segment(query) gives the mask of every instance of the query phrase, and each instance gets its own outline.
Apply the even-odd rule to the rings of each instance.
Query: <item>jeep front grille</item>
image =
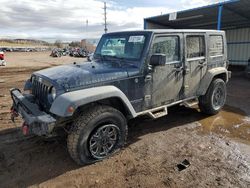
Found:
[[[48,96],[50,87],[46,85],[42,82],[37,81],[39,80],[33,79],[32,82],[32,94],[36,97],[34,98],[38,99],[39,103],[43,105],[47,105],[48,101]]]

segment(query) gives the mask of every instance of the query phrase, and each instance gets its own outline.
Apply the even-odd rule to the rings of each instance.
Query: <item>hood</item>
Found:
[[[50,68],[35,72],[34,75],[40,76],[41,77],[49,81],[54,85],[54,84],[64,88],[66,90],[93,84],[96,84],[101,82],[105,82],[118,79],[126,78],[129,76],[128,69],[109,62],[110,63],[101,62],[103,63],[91,62],[84,62],[84,63],[65,65]],[[134,73],[133,74],[138,71],[135,71],[135,68],[131,68],[134,70],[130,70]]]

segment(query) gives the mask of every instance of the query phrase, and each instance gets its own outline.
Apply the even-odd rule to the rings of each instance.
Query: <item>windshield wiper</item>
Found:
[[[136,66],[133,62],[132,64],[131,60],[129,60],[123,57],[111,56],[113,57],[118,60],[119,60],[119,64],[128,65],[138,68],[138,66]]]
[[[102,62],[104,61],[108,63],[111,62],[113,64],[114,62],[118,62],[119,66],[122,67],[122,65],[128,65],[138,68],[138,66],[137,66],[133,63],[129,62],[132,61],[127,59],[123,57],[122,57],[107,55],[95,54],[99,57],[96,58],[99,58]]]
[[[100,54],[94,54],[93,58],[94,56],[94,59],[100,59],[102,62],[104,60],[103,56]]]
[[[111,58],[114,56],[105,55],[97,54],[96,53],[94,57],[100,59],[101,61],[108,60],[109,56]]]

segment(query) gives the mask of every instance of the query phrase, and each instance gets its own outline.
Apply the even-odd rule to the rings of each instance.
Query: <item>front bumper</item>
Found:
[[[15,117],[16,117],[19,113],[24,121],[25,129],[29,130],[25,132],[28,134],[33,134],[41,136],[50,134],[53,130],[54,128],[56,123],[56,119],[49,114],[45,112],[40,110],[38,105],[34,102],[34,98],[33,95],[26,94],[22,94],[19,89],[11,89],[10,92],[13,101],[13,105],[11,109],[12,113],[12,116],[13,122]]]

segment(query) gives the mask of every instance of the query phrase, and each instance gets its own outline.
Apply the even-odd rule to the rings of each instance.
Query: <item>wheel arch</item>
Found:
[[[217,79],[215,78],[219,78],[222,79],[226,84],[228,81],[227,74],[224,72],[225,73],[221,73],[219,74],[214,76],[212,80]]]
[[[229,79],[229,75],[228,70],[224,67],[217,67],[219,68],[215,68],[208,71],[202,79],[198,90],[197,93],[198,97],[199,96],[205,95],[210,85],[215,78],[219,78],[223,80],[226,84],[227,83]]]
[[[126,96],[121,90],[114,86],[99,86],[101,87],[97,87],[74,91],[63,94],[56,98],[56,99],[53,103],[50,109],[50,112],[58,116],[63,117],[70,117],[76,112],[80,110],[84,109],[85,106],[88,106],[94,104],[104,104],[109,105],[114,108],[119,110],[123,113],[125,117],[129,118],[133,118],[137,116],[137,114],[134,109],[128,98]],[[73,111],[68,111],[69,107],[73,107]]]
[[[106,98],[96,101],[95,101],[78,106],[78,107],[74,113],[75,114],[83,112],[85,109],[95,105],[106,105],[112,107],[116,109],[122,113],[126,119],[131,119],[135,116],[133,114],[128,107],[121,98],[117,97],[108,97],[110,98]]]

